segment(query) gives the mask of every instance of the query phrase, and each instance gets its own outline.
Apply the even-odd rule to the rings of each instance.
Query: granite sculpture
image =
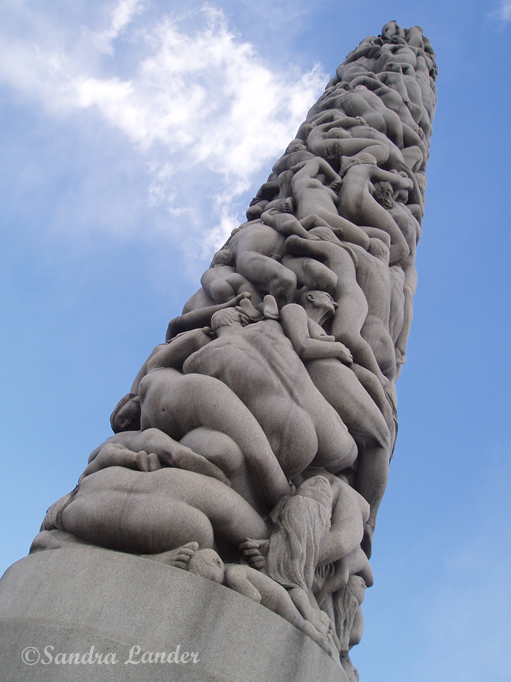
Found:
[[[357,680],[348,652],[362,637],[361,603],[374,578],[369,563],[378,509],[384,493],[397,432],[395,383],[404,364],[416,282],[415,255],[424,209],[425,172],[435,103],[436,56],[419,26],[403,30],[394,20],[385,25],[380,36],[366,37],[341,65],[248,208],[247,221],[234,230],[202,277],[200,289],[185,303],[182,315],[169,322],[165,343],[156,346],[110,417],[114,434],[94,450],[76,488],[50,507],[30,550],[34,553],[75,545],[90,545],[159,562],[222,584],[269,609],[305,633],[341,666],[346,680]]]

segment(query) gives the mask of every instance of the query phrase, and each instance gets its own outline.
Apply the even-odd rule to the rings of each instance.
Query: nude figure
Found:
[[[255,305],[261,302],[261,298],[257,290],[252,283],[247,280],[244,276],[237,272],[234,266],[235,259],[233,252],[228,249],[221,249],[215,253],[209,269],[205,271],[201,278],[202,287],[213,300],[217,304],[225,303],[232,300],[237,296],[244,292],[249,293],[252,301]]]
[[[166,340],[167,342],[178,334],[195,329],[204,327],[210,324],[211,318],[216,311],[229,307],[236,306],[244,297],[251,297],[253,291],[257,300],[258,296],[257,291],[243,278],[244,281],[236,280],[240,293],[229,299],[216,305],[208,305],[205,307],[196,308],[171,320],[168,325],[166,333]],[[245,287],[245,282],[250,285]],[[227,293],[229,290],[223,290]]]
[[[191,373],[214,377],[230,388],[249,409],[263,429],[284,472],[291,477],[302,471],[313,461],[335,473],[351,465],[357,456],[356,444],[337,413],[314,386],[303,364],[277,321],[265,320],[243,327],[243,314],[230,310],[220,311],[212,321],[218,338],[188,357],[183,366],[183,371],[188,377]]]
[[[225,466],[217,466],[214,457],[204,456],[183,444],[174,440],[165,433],[157,429],[150,428],[143,431],[123,431],[112,436],[94,450],[89,457],[89,463],[82,475],[84,477],[109,466],[123,466],[142,471],[150,471],[165,466],[180,468],[214,477],[228,485],[231,485],[229,476],[224,473]],[[137,453],[133,457],[129,457],[133,453]]]
[[[388,181],[395,188],[411,189],[414,183],[408,178],[404,178],[397,173],[392,173],[378,168],[375,158],[363,153],[350,160],[345,168],[341,193],[343,207],[349,219],[356,223],[377,227],[391,236],[390,257],[390,265],[394,265],[409,255],[409,247],[402,233],[394,219],[387,212],[373,197],[374,188],[372,182],[377,181]]]
[[[404,295],[403,321],[400,332],[395,342],[397,363],[402,366],[406,361],[406,347],[413,316],[413,298],[417,284],[417,272],[415,266],[415,258],[417,245],[421,231],[420,224],[408,206],[401,201],[395,201],[393,187],[384,182],[375,184],[375,198],[388,212],[398,225],[408,245],[410,254],[399,263],[404,273],[403,291]],[[400,198],[406,202],[408,195],[406,189]],[[393,310],[393,315],[398,316],[397,311]]]
[[[427,111],[423,103],[422,94],[422,90],[417,80],[415,70],[408,64],[399,64],[396,62],[388,62],[385,67],[384,71],[378,75],[379,80],[383,83],[399,92],[409,109],[414,120],[422,129],[427,139],[432,134],[431,122]]]
[[[401,121],[403,129],[403,147],[416,146],[422,151],[423,163],[419,171],[424,169],[429,155],[427,147],[421,136],[421,132],[413,118],[409,108],[399,93],[386,85],[377,76],[361,76],[353,80],[349,87],[359,91],[359,94],[367,100],[372,101],[371,95],[374,95],[380,99],[389,110],[395,112],[399,117]]]
[[[372,348],[377,362],[383,374],[391,381],[395,380],[396,368],[396,356],[393,339],[390,333],[390,322],[392,295],[392,288],[389,264],[389,252],[386,246],[381,244],[379,254],[372,255],[355,245],[351,247],[356,256],[356,273],[357,281],[364,293],[368,306],[368,312],[360,333]]]
[[[321,607],[329,595],[341,589],[347,585],[352,575],[357,575],[363,578],[366,587],[371,587],[374,583],[374,576],[367,556],[361,548],[357,547],[351,552],[335,562],[333,575],[327,578],[319,591],[315,592],[316,600]]]
[[[369,505],[344,479],[319,469],[311,469],[304,472],[305,478],[291,497],[282,500],[271,513],[272,529],[269,540],[255,540],[249,539],[240,546],[247,561],[287,588],[294,603],[305,618],[321,629],[321,617],[325,621],[313,592],[317,567],[336,562],[359,549],[364,532],[364,526],[369,514]]]
[[[437,90],[432,75],[432,70],[428,66],[425,57],[418,55],[415,72],[416,79],[421,89],[422,99],[423,105],[427,111],[430,123],[432,123],[434,118],[437,103],[436,94]]]
[[[339,82],[348,81],[352,78],[363,73],[374,72],[379,70],[379,60],[381,53],[381,47],[382,43],[381,38],[371,36],[361,42],[359,46],[349,54],[342,64],[336,69],[336,78],[332,80],[334,84],[338,84]]]
[[[359,116],[365,120],[368,125],[385,134],[396,144],[399,149],[404,149],[403,125],[398,115],[386,107],[379,97],[363,86],[353,89],[348,89],[349,83],[343,82],[338,84],[329,97],[322,101],[321,100],[309,111],[309,117],[313,117],[319,113],[328,109],[340,109],[348,116],[355,118]]]
[[[273,172],[278,175],[283,172],[291,170],[291,168],[299,163],[312,159],[314,156],[308,149],[302,139],[294,139],[288,146],[283,156],[281,156],[273,166]]]
[[[384,41],[390,41],[394,36],[398,36],[404,39],[406,38],[406,34],[405,29],[400,27],[395,20],[391,20],[393,21],[388,22],[383,26],[381,36]]]
[[[235,230],[224,247],[233,252],[236,271],[242,275],[255,286],[258,291],[274,296],[280,306],[292,301],[296,287],[296,278],[294,274],[282,265],[280,261],[285,252],[285,238],[271,227],[264,224],[260,219],[245,224]]]
[[[189,434],[198,429],[210,429],[213,445],[216,440],[215,431],[228,436],[243,454],[247,469],[245,481],[240,481],[240,492],[244,491],[250,501],[258,500],[260,505],[272,507],[281,496],[289,493],[289,485],[264,433],[254,417],[240,399],[223,383],[214,377],[195,374],[184,375],[178,370],[189,355],[212,341],[207,329],[188,332],[177,337],[170,343],[157,347],[137,376],[130,392],[117,406],[111,419],[114,432],[154,429],[158,429],[177,441],[183,440],[183,444],[195,449],[197,444],[193,443]],[[233,464],[235,469],[241,477],[243,470]],[[235,457],[237,453],[228,448],[226,455],[230,453]],[[216,464],[220,465],[222,461],[217,459]],[[207,454],[203,447],[201,454]]]
[[[293,194],[297,204],[296,217],[307,229],[314,226],[327,224],[335,232],[339,233],[344,240],[358,244],[367,249],[371,246],[370,238],[380,236],[384,231],[359,226],[340,216],[337,209],[338,194],[342,181],[340,177],[322,157],[315,157],[314,159],[294,167],[295,173],[292,183]],[[325,185],[322,178],[329,182],[329,186]]]
[[[200,548],[212,548],[216,542],[224,545],[229,553],[237,557],[240,545],[250,533],[262,538],[268,537],[268,530],[264,521],[244,499],[229,487],[214,479],[196,473],[173,468],[165,468],[151,472],[141,472],[114,465],[87,476],[74,491],[51,506],[43,523],[42,530],[59,529],[71,534],[84,542],[119,551],[138,554],[162,554],[179,548],[191,542],[196,542]]]
[[[261,217],[265,224],[269,225],[279,233],[285,237],[295,234],[306,239],[319,239],[309,233],[297,219],[295,216],[288,213],[282,213],[274,209],[264,211]]]
[[[188,565],[188,571],[219,584],[224,584],[230,588],[273,611],[309,636],[328,653],[333,654],[325,636],[310,623],[302,617],[285,588],[264,574],[245,564],[225,564],[213,549],[202,549],[195,552]]]
[[[363,291],[357,281],[353,252],[349,250],[349,246],[341,242],[326,228],[317,227],[310,230],[314,234],[322,237],[321,241],[304,240],[296,236],[289,237],[285,243],[290,256],[284,260],[288,268],[295,267],[298,273],[298,280],[311,289],[322,289],[321,283],[326,279],[324,270],[330,271],[337,276],[337,283],[332,295],[337,307],[331,326],[331,335],[350,349],[356,363],[369,370],[378,377],[382,385],[386,387],[389,382],[382,373],[370,346],[360,333],[368,314],[368,304]],[[304,270],[299,261],[294,263],[292,257],[308,257],[307,270]]]
[[[316,387],[340,415],[357,444],[358,450],[355,479],[355,487],[371,506],[371,513],[368,523],[374,528],[378,509],[386,486],[392,443],[391,433],[381,413],[352,370],[345,363],[351,364],[347,349],[325,333],[320,325],[335,314],[335,304],[329,295],[320,291],[308,291],[301,296],[300,305],[292,304],[284,307],[281,312],[282,324],[296,351],[303,361]]]
[[[339,168],[342,155],[351,156],[362,151],[369,153],[375,157],[379,166],[385,166],[398,170],[403,170],[410,173],[401,151],[387,136],[371,127],[360,117],[354,118],[345,116],[341,110],[332,109],[316,116],[308,126],[306,139],[308,147],[316,154],[332,162],[336,162]],[[419,149],[419,156],[422,161],[422,154]]]

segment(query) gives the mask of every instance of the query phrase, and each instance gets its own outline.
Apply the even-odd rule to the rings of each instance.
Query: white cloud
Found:
[[[45,42],[42,35],[36,44],[5,37],[4,42],[12,68],[0,65],[0,79],[42,103],[50,113],[87,111],[98,120],[122,132],[148,164],[154,179],[148,193],[148,201],[166,203],[175,216],[186,214],[197,223],[207,219],[214,213],[218,224],[209,226],[207,242],[222,243],[228,230],[236,225],[236,199],[249,188],[255,174],[268,162],[268,169],[290,140],[327,79],[317,65],[304,74],[290,68],[285,72],[267,65],[253,45],[242,41],[228,28],[224,15],[217,9],[206,7],[193,15],[192,30],[181,17],[163,17],[154,25],[143,24],[141,0],[121,0],[114,8],[108,28],[100,32],[83,31],[79,50],[65,49],[66,40]],[[122,34],[136,46],[136,58],[125,63],[115,55],[106,66],[101,53],[113,54],[113,42]],[[185,188],[189,182],[196,192]],[[192,202],[187,195],[195,194]]]
[[[505,21],[510,21],[511,19],[511,0],[503,0],[500,10],[500,14],[502,19]]]
[[[487,15],[490,19],[503,21],[505,23],[511,21],[511,0],[501,0],[500,5],[497,9],[487,13]]]
[[[134,20],[135,15],[143,11],[142,0],[119,0],[111,15],[111,24],[109,28],[98,33],[92,33],[91,36],[96,45],[99,50],[108,54],[113,55],[113,41],[121,35],[126,27]]]

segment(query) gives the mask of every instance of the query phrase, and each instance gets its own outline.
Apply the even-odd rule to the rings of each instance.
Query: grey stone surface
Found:
[[[107,642],[132,641],[135,634],[151,647],[165,645],[159,634],[199,635],[211,661],[199,679],[313,680],[316,663],[324,680],[358,679],[349,659],[349,649],[360,641],[363,627],[361,604],[374,579],[369,564],[373,535],[397,434],[396,383],[405,359],[416,282],[415,255],[421,228],[431,125],[436,104],[436,56],[420,28],[401,29],[394,20],[384,27],[380,36],[367,38],[344,60],[249,206],[246,222],[234,230],[201,279],[201,288],[185,303],[182,314],[169,322],[164,342],[155,347],[110,417],[114,434],[94,450],[76,488],[50,507],[30,551],[34,556],[15,566],[2,582],[3,614],[12,610],[9,638],[21,636],[22,624],[62,633],[78,646],[90,628]],[[10,591],[19,596],[30,618],[24,617]],[[143,594],[151,594],[150,608],[144,604]]]
[[[0,651],[2,682],[44,681],[67,682],[89,682],[93,680],[121,680],[203,682],[307,682],[316,678],[319,669],[325,682],[346,682],[347,678],[340,667],[306,635],[271,611],[234,591],[192,573],[127,554],[87,547],[77,547],[37,553],[19,561],[8,570],[0,582]],[[57,653],[88,653],[92,647],[99,654],[115,653],[118,663],[56,663]],[[190,655],[188,663],[125,663],[133,646],[132,660],[141,661],[144,652],[172,654],[179,647],[180,662],[184,652],[198,653],[196,664]],[[30,646],[40,652],[40,661],[32,666],[22,662],[22,652]],[[26,652],[26,656],[35,661],[35,652]]]

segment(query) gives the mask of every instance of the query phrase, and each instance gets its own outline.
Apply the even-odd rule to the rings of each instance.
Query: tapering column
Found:
[[[403,30],[393,20],[378,35],[366,38],[343,62],[247,209],[247,221],[234,230],[202,276],[200,289],[185,303],[182,314],[169,322],[164,342],[154,349],[110,417],[113,435],[94,450],[76,488],[49,507],[29,556],[11,567],[0,582],[1,649],[4,681],[33,680],[41,671],[51,681],[102,679],[234,681],[355,682],[358,678],[348,653],[361,639],[363,627],[361,604],[374,579],[369,562],[378,513],[398,432],[395,384],[405,360],[416,280],[415,256],[424,210],[425,175],[435,104],[436,56],[419,26]]]

